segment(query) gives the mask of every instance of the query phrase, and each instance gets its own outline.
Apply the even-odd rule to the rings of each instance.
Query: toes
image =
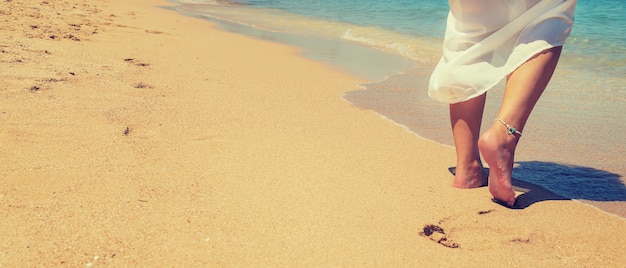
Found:
[[[495,199],[497,198],[492,198],[492,200],[493,202],[508,208],[513,209],[518,209],[518,207],[516,205],[515,199],[512,201],[506,202],[501,200]]]

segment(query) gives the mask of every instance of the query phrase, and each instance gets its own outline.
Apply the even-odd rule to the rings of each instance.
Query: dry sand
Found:
[[[363,81],[299,56],[294,48],[215,30],[210,23],[155,7],[162,1],[7,0],[0,3],[0,163],[0,267],[67,266],[76,267],[105,265],[155,267],[289,266],[304,267],[352,266],[396,267],[437,266],[618,266],[626,264],[626,220],[580,203],[561,199],[531,186],[523,199],[525,210],[509,210],[490,201],[487,189],[460,190],[449,187],[452,178],[446,169],[455,162],[453,149],[419,138],[371,112],[350,106],[340,95]]]

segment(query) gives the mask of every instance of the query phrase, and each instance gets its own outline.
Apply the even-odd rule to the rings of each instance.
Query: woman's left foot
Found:
[[[471,165],[465,167],[457,166],[454,175],[455,175],[454,180],[452,184],[453,187],[458,188],[466,189],[482,187],[487,185],[487,174],[485,174],[484,169],[481,162],[477,160],[477,162]]]

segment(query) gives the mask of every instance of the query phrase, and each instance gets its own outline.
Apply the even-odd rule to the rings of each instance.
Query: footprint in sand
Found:
[[[423,230],[424,231],[420,232],[420,236],[427,237],[431,240],[437,243],[450,248],[458,248],[459,246],[457,243],[449,239],[448,238],[443,228],[437,225],[430,224],[423,226]]]
[[[149,63],[139,62],[135,59],[133,58],[125,58],[124,61],[130,63],[131,63],[137,66],[146,67],[151,65]]]

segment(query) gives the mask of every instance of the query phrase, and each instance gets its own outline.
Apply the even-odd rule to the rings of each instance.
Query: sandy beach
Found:
[[[454,149],[420,138],[372,112],[351,105],[341,96],[366,81],[300,56],[296,48],[216,30],[211,23],[157,7],[168,5],[165,1],[77,0],[56,1],[10,0],[0,4],[0,139],[0,267],[88,267],[92,266],[141,267],[387,267],[452,266],[614,267],[626,264],[626,220],[582,203],[565,199],[530,184],[517,183],[521,209],[511,210],[491,202],[487,188],[461,190],[450,187],[452,177],[447,169],[454,164]]]

